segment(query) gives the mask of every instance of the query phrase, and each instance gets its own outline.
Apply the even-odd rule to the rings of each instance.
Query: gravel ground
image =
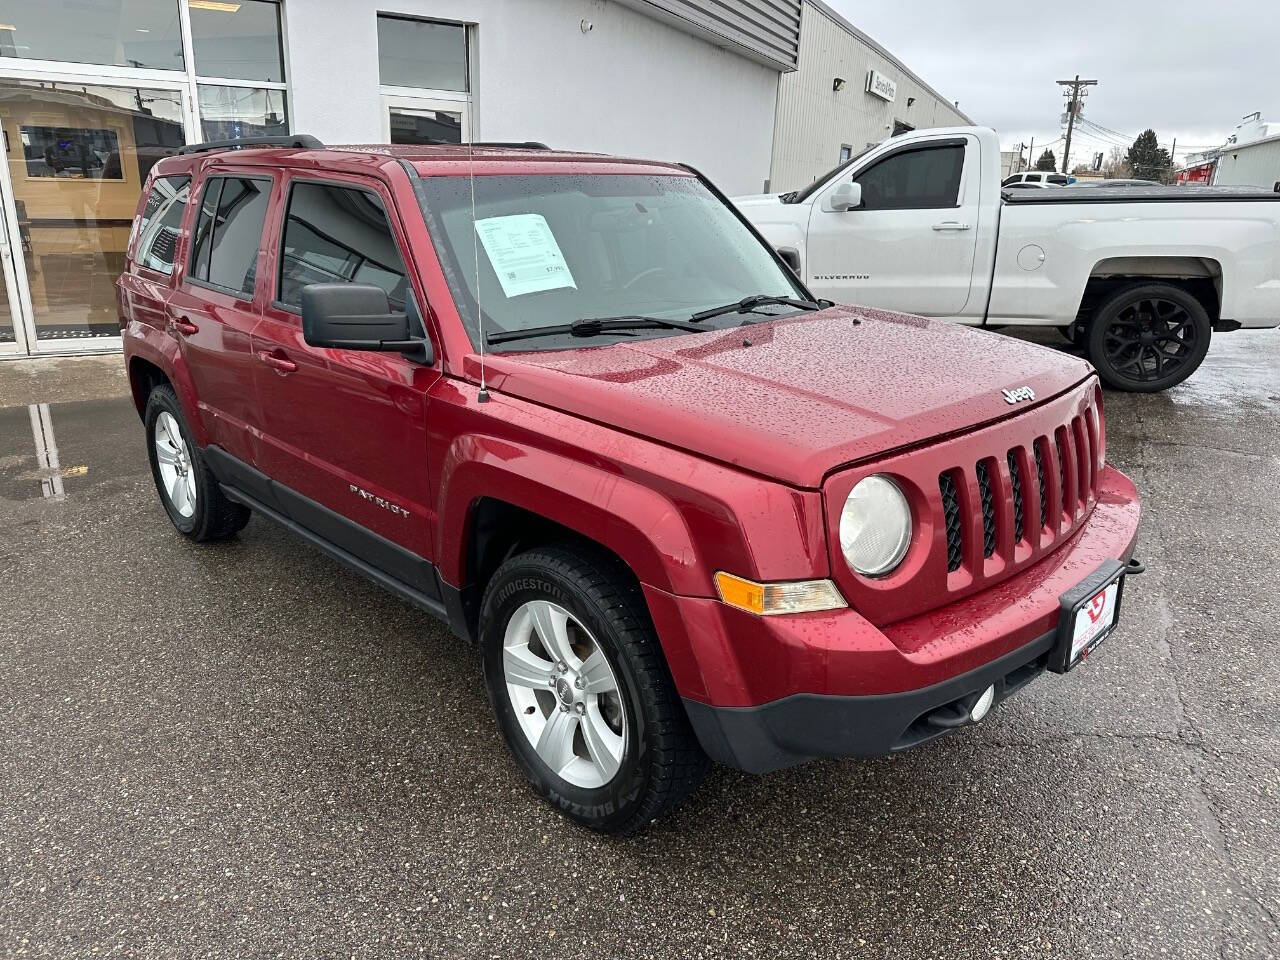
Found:
[[[1200,373],[1167,395],[1108,395],[1109,458],[1135,478],[1146,506],[1139,554],[1151,571],[1126,589],[1123,628],[1070,677],[1039,680],[977,727],[915,752],[871,762],[823,762],[757,779],[720,768],[682,809],[635,840],[605,840],[564,823],[524,788],[487,713],[477,657],[434,622],[258,519],[231,543],[195,548],[174,534],[154,496],[137,418],[112,360],[0,363],[0,955],[54,957],[894,957],[1274,957],[1280,954],[1280,509],[1280,332],[1220,336]],[[44,402],[57,452],[57,471],[37,462],[30,404]],[[42,482],[57,473],[64,498],[42,499]]]

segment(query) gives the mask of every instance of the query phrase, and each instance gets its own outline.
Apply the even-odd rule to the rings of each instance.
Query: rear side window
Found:
[[[964,159],[964,146],[958,144],[903,152],[887,157],[856,178],[862,188],[863,208],[869,210],[914,209],[956,207]]]
[[[1069,181],[1065,175],[1051,175],[1046,178],[1047,182],[1058,185],[1068,185]]]
[[[404,309],[408,293],[408,282],[404,262],[397,246],[382,202],[376,194],[365,190],[320,183],[296,182],[291,190],[283,233],[277,301],[293,308],[300,308],[302,286],[313,283],[351,282],[377,285],[386,291],[393,309]]]
[[[173,274],[177,245],[190,191],[190,177],[160,177],[155,180],[148,196],[141,220],[135,259],[139,266],[166,274]]]
[[[241,177],[214,177],[207,180],[192,249],[191,276],[242,296],[251,296],[254,289],[258,256],[272,184],[269,179]]]

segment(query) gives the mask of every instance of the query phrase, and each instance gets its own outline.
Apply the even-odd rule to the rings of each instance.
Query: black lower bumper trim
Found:
[[[917,746],[965,724],[951,721],[967,715],[969,705],[989,686],[994,685],[996,704],[1044,672],[1055,637],[1053,630],[1002,657],[971,671],[929,687],[899,693],[861,696],[798,694],[753,707],[717,707],[686,699],[684,703],[694,729],[705,751],[714,761],[752,773],[764,773],[821,757],[882,755]]]

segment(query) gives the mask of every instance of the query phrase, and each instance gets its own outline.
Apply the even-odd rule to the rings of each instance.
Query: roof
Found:
[[[974,121],[965,113],[954,106],[954,102],[940,93],[911,70],[899,59],[868,35],[856,27],[822,0],[803,0],[806,4],[814,7],[826,16],[847,33],[889,61],[916,84],[942,102],[953,105],[951,109],[956,110],[967,124],[973,125]]]
[[[157,164],[158,172],[185,171],[217,162],[229,162],[239,166],[293,166],[297,162],[315,170],[318,162],[349,170],[381,166],[386,160],[412,164],[419,173],[466,173],[473,165],[478,172],[495,173],[515,169],[530,173],[550,173],[570,164],[590,166],[595,173],[652,173],[689,175],[688,171],[677,164],[591,153],[552,150],[522,146],[477,146],[471,149],[465,144],[420,145],[344,144],[310,148],[263,146],[232,150],[219,150],[166,157]]]

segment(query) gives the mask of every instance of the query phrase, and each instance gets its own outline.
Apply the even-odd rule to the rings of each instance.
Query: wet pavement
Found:
[[[150,484],[139,421],[110,360],[0,363],[0,956],[709,957],[1277,957],[1280,940],[1280,331],[1219,336],[1202,371],[1170,394],[1107,397],[1110,460],[1132,475],[1145,501],[1140,555],[1151,571],[1126,589],[1122,628],[1072,676],[1037,681],[975,728],[915,752],[871,762],[822,762],[760,779],[716,769],[689,804],[636,840],[605,840],[567,825],[524,789],[487,712],[478,659],[433,621],[256,518],[234,542],[197,548],[174,534]]]

